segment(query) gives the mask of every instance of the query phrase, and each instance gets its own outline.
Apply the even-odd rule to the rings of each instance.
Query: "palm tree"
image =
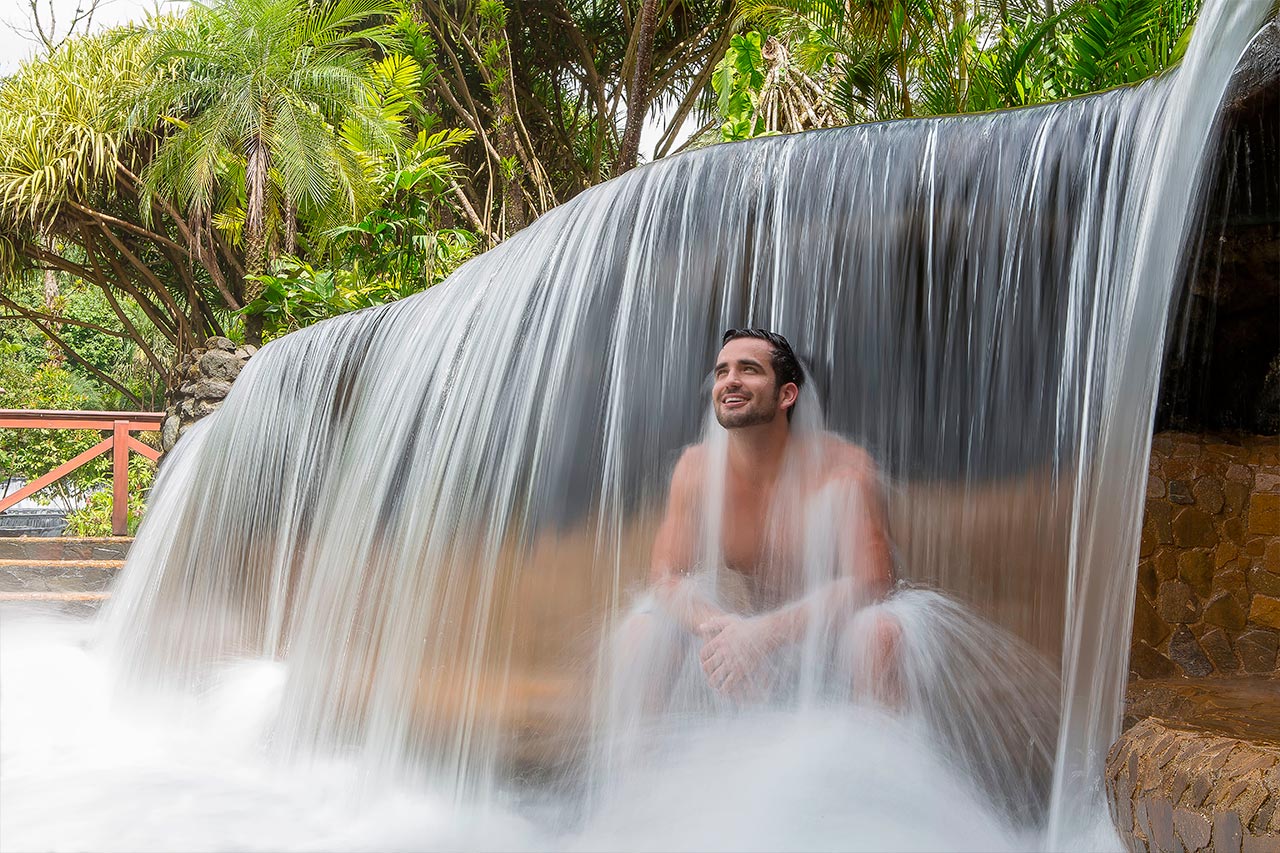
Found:
[[[175,200],[187,213],[197,233],[219,224],[238,226],[242,240],[246,304],[257,298],[262,285],[253,278],[265,272],[269,254],[294,238],[299,210],[324,219],[357,219],[375,194],[357,153],[342,141],[342,125],[354,122],[370,137],[395,133],[364,95],[372,47],[387,48],[396,42],[384,20],[398,12],[394,0],[337,0],[327,3],[304,0],[221,0],[213,5],[199,5],[172,25],[157,28],[151,36],[153,79],[135,98],[134,122],[141,127],[168,127],[143,175],[144,184],[152,193]],[[246,335],[251,342],[261,342],[262,319],[253,313],[246,315]]]
[[[145,129],[128,127],[118,105],[144,83],[146,59],[140,39],[110,34],[70,39],[54,53],[29,63],[0,84],[0,306],[31,321],[71,361],[128,399],[130,393],[114,378],[95,368],[62,331],[63,324],[75,322],[48,310],[29,310],[8,296],[8,287],[28,274],[55,272],[96,286],[125,333],[159,375],[167,375],[164,350],[184,353],[211,335],[223,335],[230,314],[241,306],[228,284],[239,261],[224,240],[211,240],[197,253],[185,218],[164,197],[145,197],[138,175],[148,159],[153,137]]]
[[[966,112],[1025,105],[1082,94],[1146,78],[1178,60],[1202,0],[875,0],[737,0],[744,21],[782,39],[805,72],[823,85],[829,101],[843,110],[845,122]]]

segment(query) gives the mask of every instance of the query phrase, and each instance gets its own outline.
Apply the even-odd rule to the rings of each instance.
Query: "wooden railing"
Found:
[[[0,428],[37,429],[77,429],[109,431],[110,435],[97,444],[26,485],[18,491],[0,499],[0,512],[4,511],[106,452],[112,452],[112,533],[117,536],[127,535],[128,487],[128,457],[131,450],[153,460],[159,459],[159,452],[135,438],[129,433],[159,429],[165,416],[163,412],[140,413],[136,412],[27,410],[0,410]]]

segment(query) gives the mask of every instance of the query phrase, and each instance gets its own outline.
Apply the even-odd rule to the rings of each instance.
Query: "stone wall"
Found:
[[[256,349],[250,345],[241,347],[226,337],[210,337],[203,348],[196,348],[182,358],[177,371],[180,384],[168,394],[169,400],[161,432],[162,450],[167,453],[191,424],[217,410],[231,389],[232,384]]]
[[[1229,853],[1274,853],[1280,846],[1280,748],[1263,740],[1245,740],[1147,718],[1135,725],[1113,747],[1107,759],[1105,782],[1112,816],[1126,846],[1133,853],[1163,851]]]
[[[1280,439],[1274,436],[1214,435],[1166,432],[1155,435],[1148,483],[1131,654],[1131,676],[1141,678],[1276,673],[1280,628]]]

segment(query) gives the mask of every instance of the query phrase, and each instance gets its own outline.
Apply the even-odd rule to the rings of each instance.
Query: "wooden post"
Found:
[[[112,533],[116,536],[124,536],[128,534],[128,502],[129,422],[124,420],[115,420],[113,424],[113,442],[112,446],[113,470]]]
[[[0,496],[0,513],[70,473],[89,461],[111,450],[113,459],[112,498],[112,534],[119,536],[128,535],[128,465],[130,452],[138,452],[153,460],[159,459],[159,452],[131,436],[131,432],[160,429],[165,417],[163,412],[140,413],[99,411],[20,410],[0,409],[0,429],[48,429],[111,430],[110,436],[7,497]]]

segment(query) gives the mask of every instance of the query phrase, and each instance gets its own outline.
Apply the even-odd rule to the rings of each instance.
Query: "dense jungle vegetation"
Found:
[[[414,294],[577,193],[640,164],[693,146],[853,123],[1014,107],[1070,97],[1140,80],[1178,61],[1191,31],[1200,0],[211,0],[128,27],[44,41],[44,50],[0,85],[0,408],[162,409],[179,358],[213,334],[256,344],[334,315]],[[0,437],[0,466],[7,477],[34,477],[98,437],[22,431]],[[66,488],[86,492],[106,475],[102,466],[86,469]]]

